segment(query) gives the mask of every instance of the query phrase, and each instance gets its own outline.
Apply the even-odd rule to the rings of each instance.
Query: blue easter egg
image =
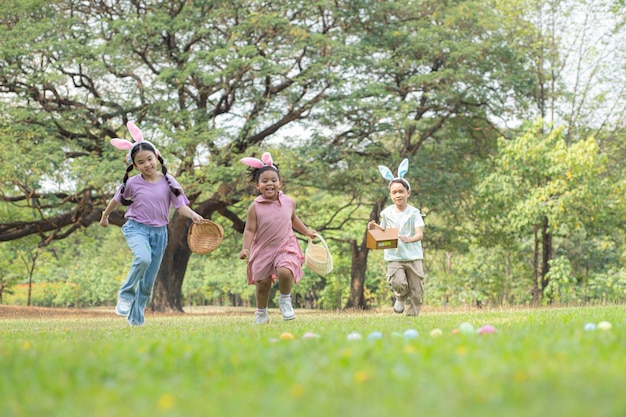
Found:
[[[371,333],[370,333],[367,338],[369,340],[375,340],[382,339],[383,336],[381,332],[375,331]]]
[[[593,323],[586,323],[584,326],[584,330],[587,331],[594,331],[596,329],[596,325]]]
[[[408,329],[404,331],[404,336],[406,339],[410,339],[417,338],[419,335],[418,331],[414,329]]]

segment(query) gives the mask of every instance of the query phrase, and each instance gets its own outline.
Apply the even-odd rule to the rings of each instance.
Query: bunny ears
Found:
[[[408,171],[409,162],[407,158],[403,159],[398,168],[398,176],[394,177],[390,169],[385,166],[378,165],[378,168],[382,175],[386,180],[390,181],[390,186],[392,181],[400,181],[407,186],[409,192],[411,189],[410,185],[407,180],[403,178]]]
[[[127,127],[131,135],[135,142],[133,143],[125,139],[113,138],[110,142],[115,148],[122,150],[127,150],[126,161],[129,165],[133,163],[131,155],[132,149],[136,146],[141,143],[146,143],[152,146],[156,153],[158,157],[160,154],[156,147],[151,143],[143,139],[143,135],[141,131],[134,123],[129,121],[127,124]]]
[[[276,167],[273,162],[270,152],[264,152],[260,160],[256,158],[250,157],[245,157],[240,160],[244,164],[256,169],[259,169],[268,166],[272,168],[277,171],[278,171]]]

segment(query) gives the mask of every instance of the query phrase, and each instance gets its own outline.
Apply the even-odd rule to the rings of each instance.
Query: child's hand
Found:
[[[109,216],[105,216],[103,212],[100,222],[100,225],[105,228],[108,227],[109,223]]]
[[[379,225],[373,220],[371,220],[368,224],[368,230],[369,230],[377,228],[384,231],[386,229]]]
[[[192,218],[193,223],[198,224],[202,223],[202,219],[203,220],[205,219],[200,215],[198,214]]]
[[[246,259],[249,255],[249,250],[247,249],[243,249],[240,251],[239,258],[240,259]]]

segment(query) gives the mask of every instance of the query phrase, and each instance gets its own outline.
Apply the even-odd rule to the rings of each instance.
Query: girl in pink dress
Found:
[[[251,180],[256,186],[260,194],[249,207],[243,238],[243,243],[239,258],[247,260],[247,284],[256,285],[256,300],[257,308],[254,324],[269,324],[268,306],[270,290],[274,280],[278,280],[280,293],[279,306],[284,320],[296,319],[291,300],[291,291],[293,283],[297,283],[303,276],[302,266],[304,261],[304,256],[293,230],[293,229],[313,239],[316,232],[307,228],[297,215],[295,201],[280,191],[281,182],[278,167],[274,165],[270,154],[265,152],[261,160],[254,158],[244,158],[240,161],[249,166]]]

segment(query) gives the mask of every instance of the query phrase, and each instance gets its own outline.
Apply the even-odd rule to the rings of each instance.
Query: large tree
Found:
[[[384,182],[376,186],[381,192],[372,193],[371,179],[381,181],[375,167],[410,157],[415,190],[426,212],[459,207],[461,194],[471,188],[456,180],[466,172],[467,155],[479,155],[491,142],[492,116],[502,116],[513,98],[523,94],[533,83],[526,72],[518,70],[523,63],[490,2],[457,0],[435,2],[359,0],[308,2],[286,0],[242,2],[189,1],[143,2],[127,0],[86,2],[67,0],[51,3],[37,0],[6,5],[0,24],[0,88],[2,112],[0,138],[10,152],[3,156],[3,172],[1,201],[24,208],[21,218],[0,222],[0,242],[38,234],[43,245],[96,222],[123,173],[123,157],[108,144],[109,138],[126,135],[124,125],[129,119],[137,123],[165,154],[168,168],[183,184],[196,211],[207,217],[217,217],[241,233],[244,225],[239,201],[251,192],[236,161],[243,155],[253,154],[289,126],[298,125],[322,164],[341,173],[329,182],[306,163],[295,174],[299,176],[316,175],[312,185],[323,188],[335,183],[337,192],[349,191],[355,207],[369,206],[369,219],[376,219],[385,201]],[[170,240],[155,287],[153,308],[181,310],[181,287],[190,253],[185,241],[188,221],[175,215],[169,227]],[[367,255],[364,227],[362,237],[338,236],[350,245],[352,256],[352,289],[347,306],[365,307],[364,291]],[[124,223],[121,210],[111,217],[112,224]],[[336,227],[326,220],[315,228]]]
[[[321,149],[328,149],[329,155],[342,158],[356,175],[350,177],[352,184],[360,184],[361,193],[369,196],[369,220],[377,220],[381,209],[386,205],[386,184],[376,169],[376,165],[396,165],[407,156],[411,162],[408,177],[424,214],[435,211],[446,211],[451,214],[464,203],[463,194],[471,191],[471,179],[466,176],[472,159],[484,153],[496,139],[492,116],[504,117],[513,101],[508,98],[527,94],[532,84],[532,76],[521,70],[523,61],[509,40],[496,11],[486,2],[449,1],[427,2],[403,0],[391,2],[363,2],[351,14],[348,39],[357,46],[358,55],[352,58],[349,83],[344,84],[345,96],[341,102],[330,101],[323,104],[325,113],[333,117],[325,122],[326,132],[320,135]],[[347,307],[365,307],[364,290],[368,254],[364,220],[360,239],[348,238],[352,256],[351,289]],[[369,160],[369,178],[362,182],[362,171],[354,165]],[[336,148],[344,150],[344,155],[337,155]]]
[[[543,133],[544,127],[539,123],[529,128],[521,136],[508,140],[501,138],[499,150],[489,170],[485,170],[483,180],[476,189],[477,217],[482,217],[482,221],[476,222],[480,227],[474,227],[476,238],[486,246],[495,242],[511,247],[512,241],[527,238],[533,245],[533,302],[539,305],[550,284],[549,275],[541,275],[539,267],[541,236],[548,234],[559,237],[570,237],[582,232],[592,235],[597,230],[608,231],[623,221],[623,216],[615,215],[622,211],[621,192],[624,182],[610,180],[606,175],[608,158],[600,152],[597,141],[591,137],[568,146],[564,127],[556,129],[547,134]]]
[[[3,4],[0,35],[1,137],[6,151],[3,155],[2,201],[22,208],[22,218],[1,220],[0,242],[36,234],[44,245],[98,221],[101,212],[123,174],[123,157],[107,143],[114,136],[128,137],[123,125],[131,119],[160,147],[170,171],[183,183],[195,210],[209,219],[217,212],[238,231],[243,231],[243,219],[229,208],[251,191],[242,179],[243,168],[232,165],[242,156],[256,153],[263,142],[286,126],[308,117],[312,109],[330,96],[329,88],[339,80],[331,50],[341,50],[333,33],[339,33],[333,5],[291,1],[254,2],[174,1],[161,2],[64,0],[56,2],[36,1]],[[181,287],[190,252],[186,244],[187,221],[175,215],[169,227],[170,239],[155,288],[153,308],[181,310]],[[111,223],[121,225],[124,221],[121,210],[111,216]]]
[[[600,149],[610,155],[623,148],[620,130],[624,127],[626,119],[626,99],[625,76],[626,55],[622,46],[626,35],[617,4],[611,0],[521,0],[498,2],[506,23],[511,29],[512,38],[519,40],[520,49],[526,56],[527,71],[537,81],[523,108],[528,111],[521,120],[531,121],[536,118],[548,122],[539,124],[544,131],[538,134],[549,138],[551,129],[564,128],[565,138],[568,144],[586,140],[590,136],[596,137]],[[533,259],[535,282],[533,293],[537,303],[541,295],[539,281],[547,285],[550,263],[554,256],[554,234],[551,225],[552,220],[545,211],[544,216],[535,220],[536,239]],[[619,157],[608,169],[619,175],[623,158]],[[549,183],[555,180],[546,168],[544,182]],[[537,183],[536,187],[541,188],[543,183]]]

